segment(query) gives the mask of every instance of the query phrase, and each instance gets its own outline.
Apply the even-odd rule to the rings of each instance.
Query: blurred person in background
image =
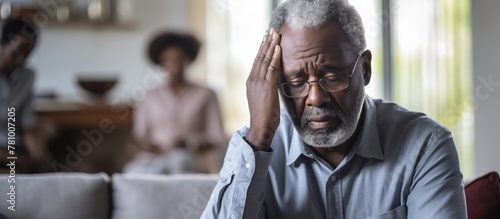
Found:
[[[161,174],[195,172],[216,172],[220,169],[222,148],[227,142],[224,132],[219,105],[215,92],[208,88],[188,81],[185,76],[187,66],[193,62],[197,56],[200,46],[200,42],[192,36],[175,33],[167,32],[155,37],[148,46],[148,57],[153,64],[157,65],[165,71],[167,80],[159,86],[148,91],[145,98],[137,104],[134,114],[134,125],[133,132],[136,143],[140,146],[141,150],[132,161],[125,166],[124,172],[145,173],[157,173]]]
[[[11,163],[7,158],[8,156],[17,157],[16,164],[16,172],[33,172],[41,161],[45,159],[46,153],[44,149],[35,141],[34,129],[36,125],[36,121],[33,104],[33,85],[35,75],[33,71],[25,66],[27,60],[36,43],[39,29],[26,19],[12,18],[7,20],[4,24],[1,35],[0,68],[0,159],[3,168],[7,168],[6,164]],[[15,135],[9,133],[8,127],[15,128]],[[14,141],[9,141],[9,136],[15,137]],[[8,126],[8,123],[12,123],[16,126]],[[9,153],[9,149],[13,149],[14,153]],[[11,112],[12,117],[9,117],[9,112]]]

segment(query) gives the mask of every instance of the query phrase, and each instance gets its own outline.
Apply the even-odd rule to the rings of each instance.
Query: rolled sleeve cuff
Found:
[[[211,206],[212,213],[205,211],[205,215],[212,214],[213,218],[242,218],[244,212],[259,212],[262,204],[262,195],[254,195],[257,194],[262,194],[268,173],[268,169],[273,152],[255,151],[243,138],[249,129],[245,127],[235,132],[232,137],[227,150],[223,167],[221,169],[219,182],[214,190],[211,202],[206,206]]]
[[[268,172],[268,168],[272,157],[272,152],[260,151],[254,151],[252,147],[245,141],[243,137],[248,133],[248,127],[244,127],[234,133],[229,144],[224,164],[220,174],[225,174],[230,175],[235,174],[239,175],[242,179],[250,181],[251,180],[260,181],[265,180]]]

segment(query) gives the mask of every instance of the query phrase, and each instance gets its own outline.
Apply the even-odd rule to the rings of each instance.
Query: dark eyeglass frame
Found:
[[[319,80],[313,81],[305,81],[302,83],[307,83],[308,87],[307,92],[305,92],[299,96],[295,96],[287,95],[287,94],[284,87],[291,83],[292,82],[285,82],[279,85],[278,87],[286,97],[293,98],[300,98],[305,97],[309,95],[312,83],[318,83],[318,84],[323,91],[330,93],[332,93],[344,90],[350,85],[349,80],[354,74],[358,64],[359,59],[362,55],[358,55],[358,56],[351,72],[349,75],[346,74],[342,74],[342,76],[347,77],[347,81],[346,86],[340,89],[335,90],[331,91],[328,89],[323,88],[324,84],[323,82],[325,78],[324,77]]]

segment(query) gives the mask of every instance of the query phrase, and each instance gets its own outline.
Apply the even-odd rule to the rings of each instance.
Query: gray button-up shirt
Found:
[[[218,183],[201,218],[267,218],[271,219],[336,218],[451,218],[455,219],[466,218],[466,211],[463,185],[456,148],[450,132],[422,113],[411,112],[395,104],[371,99],[367,96],[363,108],[364,121],[359,136],[349,153],[335,169],[314,153],[309,147],[304,144],[285,111],[282,110],[281,121],[272,143],[273,152],[253,151],[243,138],[248,130],[248,126],[235,133],[230,142]]]
[[[0,146],[7,146],[8,134],[7,124],[8,114],[8,108],[15,107],[16,143],[21,143],[22,141],[21,131],[34,128],[36,124],[36,120],[33,103],[33,93],[34,73],[32,70],[21,67],[12,72],[8,79],[3,73],[0,73]]]

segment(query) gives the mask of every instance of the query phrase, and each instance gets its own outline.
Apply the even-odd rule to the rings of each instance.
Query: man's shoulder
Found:
[[[12,81],[16,81],[20,80],[26,83],[29,82],[33,82],[35,75],[34,70],[30,68],[26,67],[22,67],[15,69],[12,73],[11,79]]]
[[[377,113],[377,127],[380,140],[387,143],[384,147],[393,147],[398,144],[401,148],[404,144],[412,148],[421,147],[421,150],[431,150],[435,147],[437,143],[446,139],[451,138],[451,132],[445,127],[425,114],[423,113],[411,111],[395,103],[392,103],[380,100],[374,100]]]
[[[435,130],[446,129],[446,128],[425,114],[421,112],[417,112],[409,110],[404,107],[392,102],[388,102],[383,100],[373,100],[376,109],[377,121],[377,126],[394,126],[402,128],[408,127],[430,129]]]
[[[22,66],[24,67],[20,67],[19,70],[25,72],[25,73],[30,75],[34,74],[35,70],[34,72],[34,69],[28,66]]]

